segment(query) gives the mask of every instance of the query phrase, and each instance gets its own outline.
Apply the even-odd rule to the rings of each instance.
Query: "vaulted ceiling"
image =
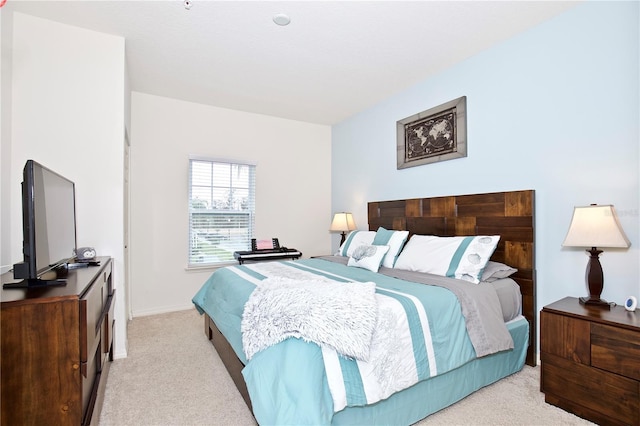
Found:
[[[8,0],[1,13],[13,10],[75,26],[124,37],[131,90],[221,107],[322,124],[334,124],[461,61],[559,14],[579,3],[575,1],[224,1],[190,0],[190,9],[186,8],[183,0],[123,1],[53,1]],[[280,26],[273,22],[273,15],[284,13],[292,20],[288,26]]]

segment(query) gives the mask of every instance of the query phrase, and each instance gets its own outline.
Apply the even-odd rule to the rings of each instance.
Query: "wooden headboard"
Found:
[[[523,314],[530,324],[530,333],[526,364],[536,366],[536,349],[537,323],[536,304],[534,232],[534,190],[504,192],[385,201],[368,202],[368,221],[370,230],[376,230],[380,227],[396,230],[408,230],[411,234],[450,236],[487,235],[500,235],[500,241],[491,259],[495,261],[505,263],[519,270],[512,277],[520,286],[523,299]]]

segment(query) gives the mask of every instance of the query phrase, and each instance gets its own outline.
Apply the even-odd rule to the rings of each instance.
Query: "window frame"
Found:
[[[255,233],[255,215],[256,163],[244,160],[190,156],[188,164],[188,179],[187,210],[188,218],[187,269],[201,269],[221,267],[235,262],[231,250],[235,251],[250,250],[250,243]],[[211,251],[218,250],[220,241],[225,238],[219,230],[226,229],[227,233],[226,241],[228,245],[227,253],[231,253],[231,258],[226,254],[222,260],[206,259],[202,261],[196,261],[199,251],[194,242],[196,238],[205,244],[210,244]],[[218,227],[210,226],[203,234],[209,234],[208,236],[202,237],[196,235],[194,224],[198,222],[193,217],[201,212],[203,217],[210,216],[213,223],[221,217],[231,217],[230,222],[236,225],[240,224],[245,226]],[[194,162],[211,164],[210,176],[203,177],[205,181],[209,178],[209,185],[203,185],[202,182],[194,184],[194,174],[193,168]],[[244,205],[242,198],[233,198],[233,193],[239,189],[243,192],[247,192],[247,208],[234,209],[230,208],[213,208],[212,205],[220,202],[229,204]],[[216,173],[215,164],[230,167],[228,181],[223,184],[216,182]],[[236,186],[236,179],[243,180],[238,169],[233,167],[248,167],[247,186]],[[208,188],[210,196],[202,199],[194,196],[195,190],[199,188]],[[201,199],[205,208],[193,208],[195,199]],[[229,231],[236,230],[242,230],[246,228],[246,232],[234,237]],[[227,191],[224,197],[215,197],[215,191]],[[246,220],[233,221],[233,216],[238,217],[246,216]],[[238,171],[237,178],[232,177],[234,170]],[[217,235],[211,235],[211,229]],[[215,257],[214,253],[209,257]],[[220,240],[216,242],[218,236]],[[207,203],[211,204],[208,208]]]

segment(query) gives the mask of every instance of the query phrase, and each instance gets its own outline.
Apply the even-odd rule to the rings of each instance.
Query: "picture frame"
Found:
[[[401,169],[459,158],[467,157],[466,95],[453,100],[397,121],[397,170]]]

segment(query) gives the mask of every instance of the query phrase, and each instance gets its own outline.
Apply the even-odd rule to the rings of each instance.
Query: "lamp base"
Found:
[[[580,303],[587,306],[591,306],[596,307],[602,309],[606,309],[610,310],[612,305],[608,302],[602,299],[589,297],[580,297],[579,300]]]
[[[600,298],[603,288],[604,279],[601,264],[599,260],[599,255],[603,252],[595,247],[593,247],[589,250],[585,250],[590,254],[590,258],[587,267],[585,276],[590,296],[588,297],[579,297],[580,303],[586,306],[592,306],[601,309],[611,309],[611,304]]]

